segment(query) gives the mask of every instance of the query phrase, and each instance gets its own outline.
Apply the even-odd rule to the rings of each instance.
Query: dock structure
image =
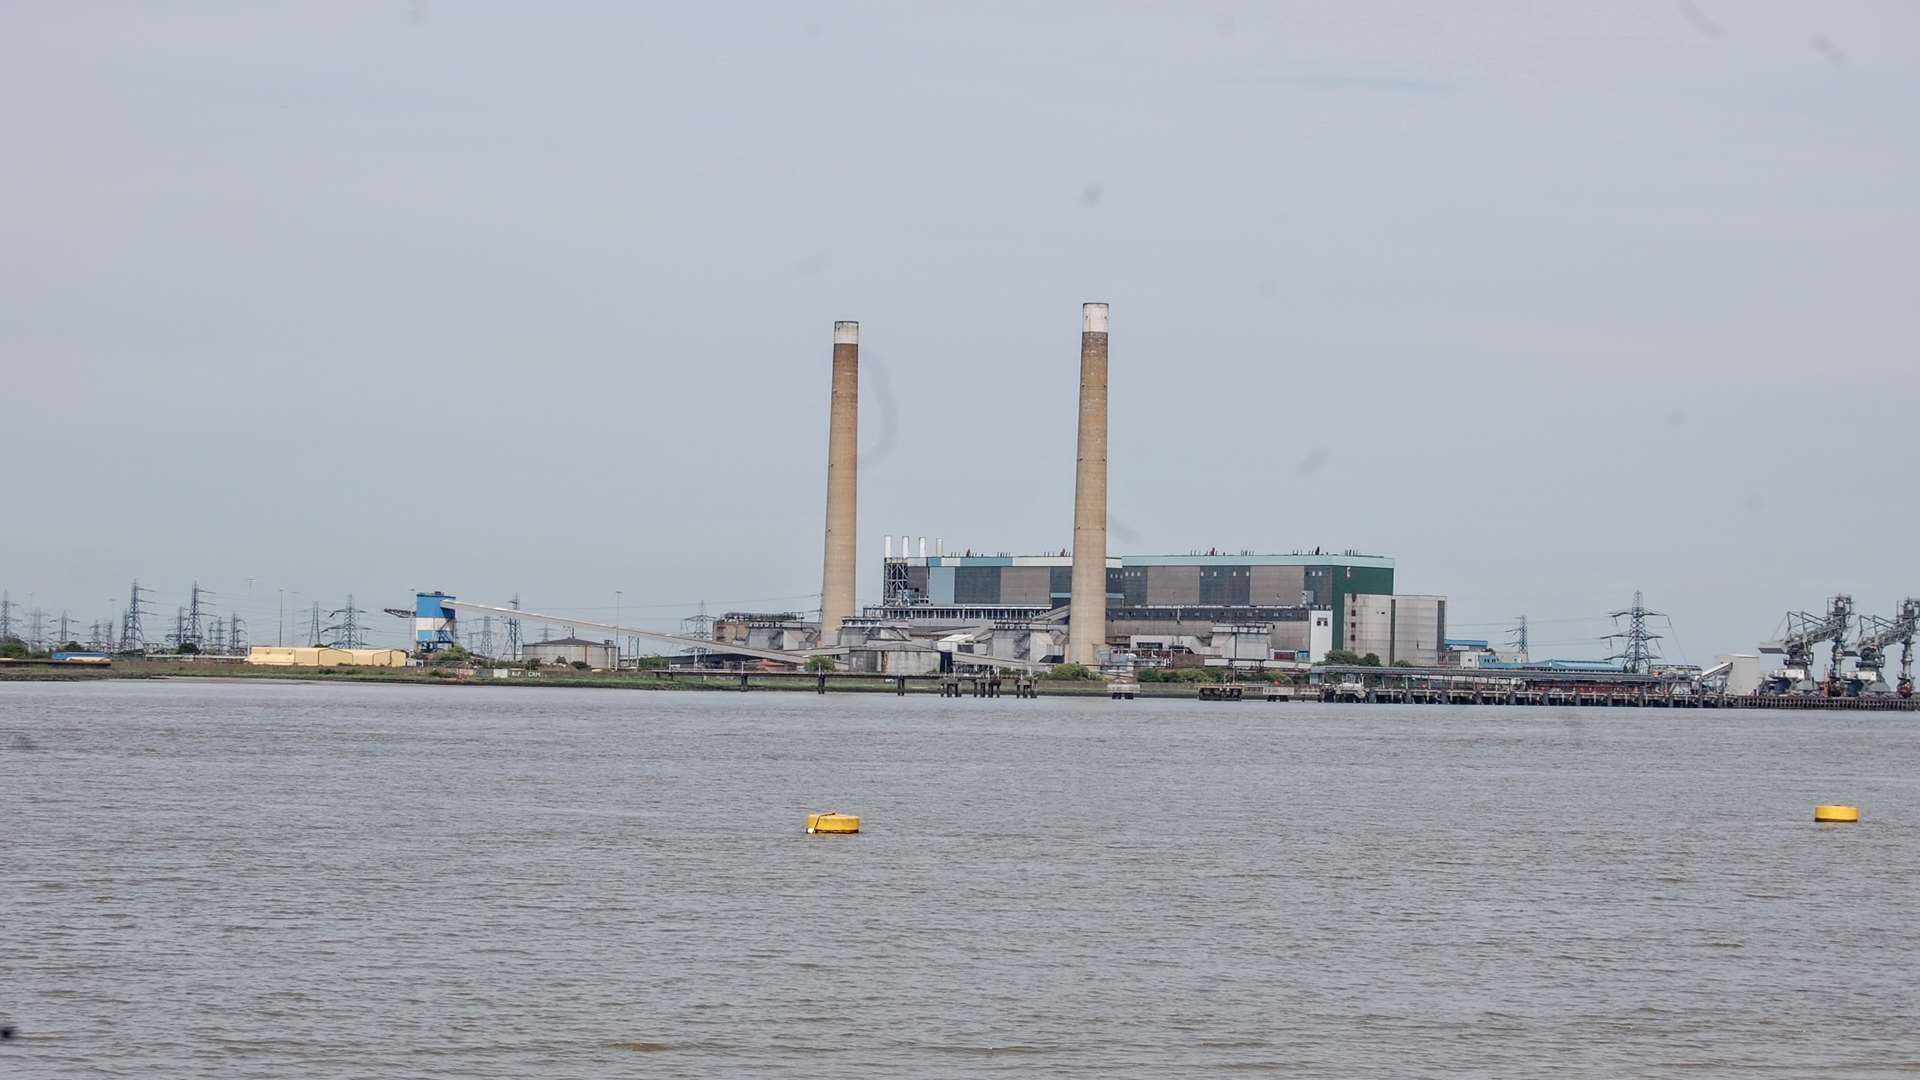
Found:
[[[1832,710],[1849,711],[1920,711],[1920,699],[1887,695],[1854,697],[1771,693],[1732,694],[1701,690],[1685,677],[1619,672],[1518,669],[1472,669],[1326,665],[1313,670],[1309,696],[1320,701],[1357,703],[1654,708]]]
[[[1013,697],[1027,699],[1038,698],[1037,680],[1029,676],[1009,675],[995,671],[975,674],[965,673],[948,673],[940,676],[940,696],[945,697],[999,698],[1010,689]]]
[[[653,672],[654,677],[673,684],[735,689],[739,691],[812,689],[815,693],[844,692],[891,692],[899,696],[925,692],[930,686],[943,697],[1014,698],[1035,699],[1039,697],[1038,678],[1031,674],[990,670],[950,673],[896,674],[837,671],[829,672],[790,672],[742,666],[729,668],[709,667],[668,667]]]

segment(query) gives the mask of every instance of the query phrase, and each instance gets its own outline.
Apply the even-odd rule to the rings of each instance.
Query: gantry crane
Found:
[[[1852,685],[1854,693],[1874,696],[1897,692],[1902,697],[1911,697],[1913,692],[1912,655],[1917,623],[1920,623],[1920,599],[1910,598],[1902,602],[1898,614],[1892,619],[1863,615],[1859,619],[1859,633],[1855,648],[1859,657]],[[1896,642],[1902,646],[1901,672],[1896,689],[1890,689],[1884,680],[1885,650]]]
[[[1901,670],[1895,692],[1902,698],[1911,698],[1914,692],[1913,659],[1916,631],[1920,626],[1920,598],[1907,598],[1902,604],[1900,617],[1908,630],[1902,641]]]
[[[1761,653],[1784,654],[1783,668],[1769,677],[1763,689],[1768,693],[1809,693],[1824,692],[1828,697],[1842,694],[1841,672],[1842,662],[1848,653],[1846,639],[1853,620],[1853,599],[1846,594],[1831,598],[1827,613],[1790,612],[1785,615],[1783,632],[1778,640],[1760,644]],[[1815,682],[1813,677],[1816,646],[1829,641],[1833,644],[1832,662],[1825,684]]]

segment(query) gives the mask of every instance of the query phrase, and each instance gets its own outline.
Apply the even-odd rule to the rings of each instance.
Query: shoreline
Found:
[[[494,678],[490,669],[407,668],[294,668],[170,661],[116,661],[109,667],[0,666],[0,683],[17,682],[55,683],[155,679],[198,679],[238,683],[271,680],[321,684],[342,682],[445,686],[562,687],[652,691],[719,692],[767,691],[819,693],[816,675],[766,672],[676,672],[670,675],[655,671],[626,673],[545,671],[535,676]],[[831,678],[827,693],[879,693],[899,695],[893,676],[838,674]],[[1105,680],[1041,680],[1037,681],[1041,696],[1108,697]],[[1193,697],[1192,686],[1165,683],[1165,689],[1140,695],[1188,700]],[[939,695],[939,683],[929,680],[909,680],[906,695]]]

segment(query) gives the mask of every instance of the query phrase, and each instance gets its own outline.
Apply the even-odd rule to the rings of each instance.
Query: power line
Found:
[[[521,658],[522,640],[522,627],[521,620],[516,617],[510,617],[505,620],[506,626],[506,649],[510,658],[517,661]],[[520,597],[517,592],[512,598],[510,605],[515,610],[520,609]]]
[[[539,606],[544,610],[559,614],[582,615],[620,610],[681,610],[701,604],[711,603],[724,609],[742,608],[753,605],[777,603],[794,600],[820,599],[821,592],[812,593],[715,602],[700,600],[648,604],[598,605],[585,605],[573,606],[561,604],[543,603]]]
[[[332,635],[331,646],[337,648],[366,648],[364,629],[357,618],[367,612],[355,607],[352,594],[348,594],[345,607],[329,612],[329,618],[339,620],[326,628],[326,633]]]
[[[1651,632],[1645,623],[1649,617],[1666,618],[1665,614],[1645,608],[1642,592],[1635,590],[1632,607],[1611,613],[1615,620],[1626,618],[1628,622],[1626,631],[1603,636],[1603,640],[1624,640],[1625,644],[1620,651],[1606,659],[1622,661],[1623,669],[1630,673],[1645,673],[1650,669],[1652,661],[1660,656],[1656,644],[1662,636]]]
[[[210,591],[202,588],[196,579],[191,586],[190,600],[180,640],[176,645],[183,645],[190,642],[198,649],[205,643],[205,627],[203,621],[205,613],[202,602],[203,596],[215,595]]]
[[[1587,616],[1538,619],[1538,618],[1529,619],[1530,626],[1549,625],[1606,622],[1609,617],[1607,615]],[[1491,622],[1456,622],[1449,620],[1448,626],[1458,628],[1500,627],[1511,628],[1512,620],[1503,620]]]
[[[1690,663],[1683,645],[1678,641],[1676,632],[1670,616],[1662,616],[1668,628],[1668,635],[1673,641],[1676,649],[1683,664]]]
[[[702,601],[699,606],[697,615],[682,620],[680,626],[680,636],[709,641],[713,640],[715,624],[716,620],[708,615],[706,602]],[[695,647],[689,651],[697,664],[707,653],[707,649]]]
[[[142,588],[135,578],[130,587],[130,599],[123,619],[118,651],[122,653],[137,653],[145,651],[146,643],[143,630],[143,615],[147,609],[143,607],[142,594],[151,591]]]

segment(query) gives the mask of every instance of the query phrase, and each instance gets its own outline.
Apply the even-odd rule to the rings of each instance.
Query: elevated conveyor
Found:
[[[842,648],[796,651],[768,650],[698,638],[693,638],[567,616],[546,614],[524,609],[494,606],[450,599],[443,601],[443,606],[460,611],[468,611],[557,625],[591,629],[618,636],[630,636],[649,641],[672,645],[680,648],[734,654],[798,665],[815,655],[842,655],[848,650]]]

